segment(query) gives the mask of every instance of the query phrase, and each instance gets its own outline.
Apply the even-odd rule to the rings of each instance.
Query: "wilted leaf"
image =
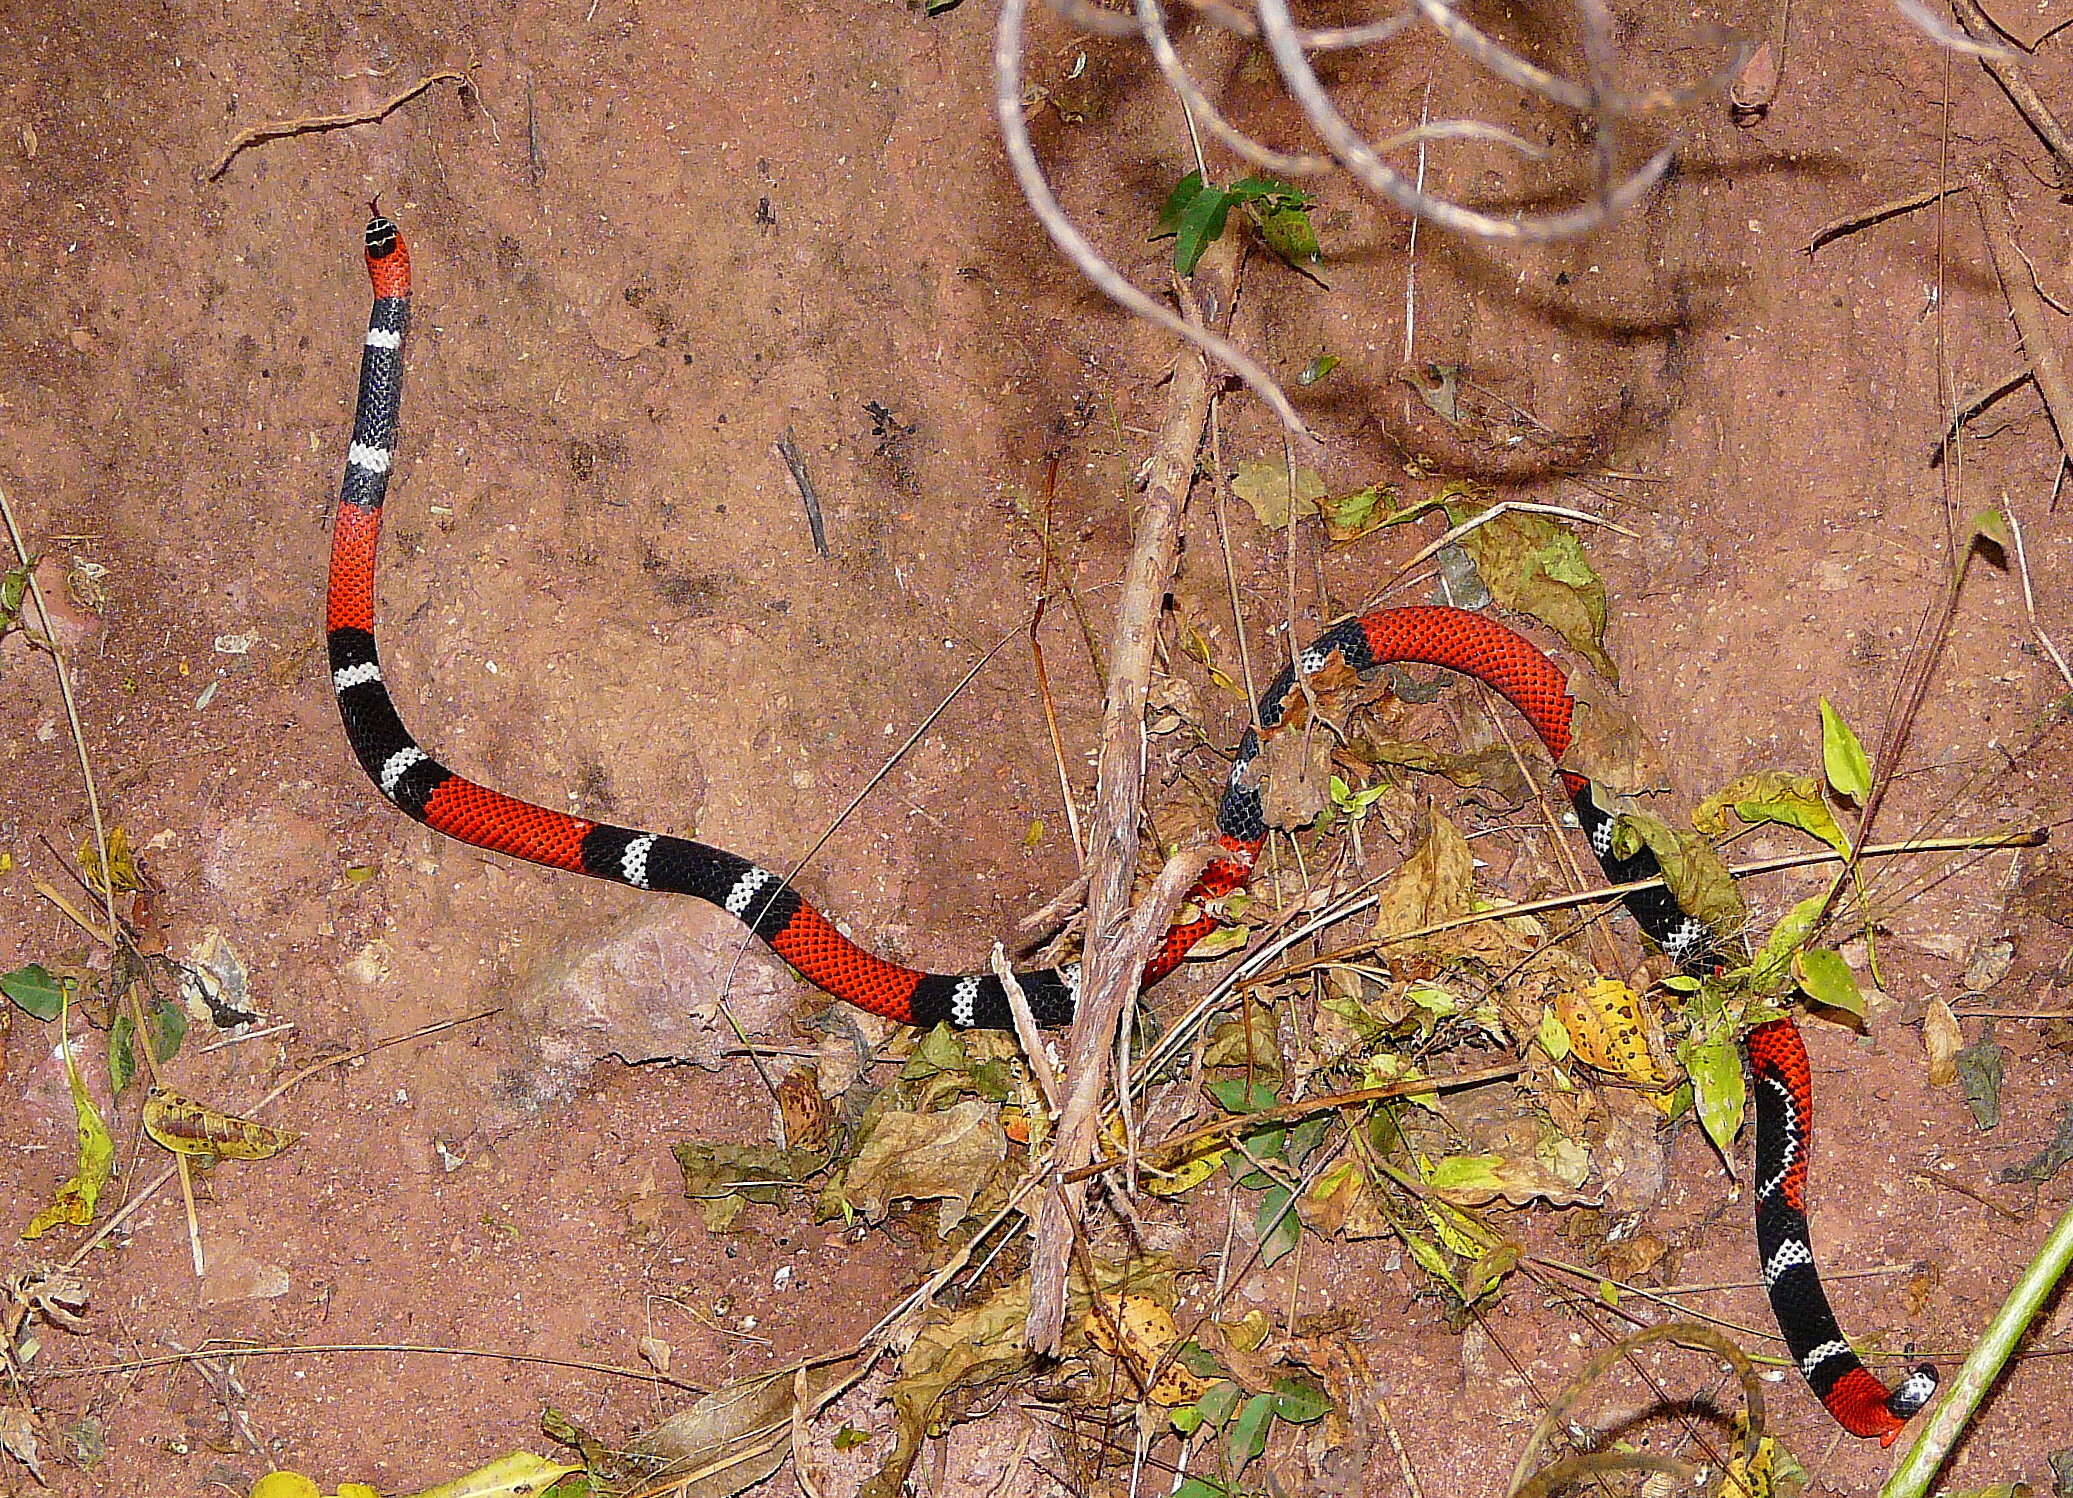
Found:
[[[558,1463],[529,1453],[519,1452],[499,1459],[463,1477],[413,1494],[409,1498],[535,1498],[568,1474],[582,1470],[581,1465]],[[684,1489],[684,1498],[688,1498],[697,1489]]]
[[[974,1199],[984,1190],[1006,1156],[1007,1139],[993,1110],[980,1101],[968,1099],[940,1113],[925,1114],[891,1111],[882,1114],[842,1177],[841,1194],[870,1221],[883,1220],[888,1206],[896,1200],[934,1200],[940,1202],[938,1231],[947,1235],[965,1215]]]
[[[1999,1121],[1999,1093],[2003,1078],[2003,1057],[2001,1049],[1992,1038],[1992,1022],[1987,1021],[1980,1041],[1956,1054],[1955,1065],[1959,1083],[1979,1129],[1984,1132],[1997,1128]]]
[[[1955,1058],[1962,1046],[1962,1037],[1957,1020],[1948,1003],[1940,998],[1931,1000],[1924,1013],[1923,1026],[1923,1041],[1928,1063],[1928,1082],[1934,1086],[1949,1086],[1957,1080]]]
[[[153,1001],[145,1010],[145,1027],[153,1058],[160,1063],[168,1062],[179,1050],[187,1033],[188,1019],[185,1008],[170,999],[161,998]]]
[[[1294,471],[1294,488],[1292,497],[1288,463],[1278,459],[1252,459],[1239,462],[1231,484],[1232,492],[1250,507],[1261,525],[1271,530],[1287,527],[1297,513],[1310,511],[1327,491],[1323,480],[1313,469],[1298,465]]]
[[[40,1487],[45,1480],[40,1464],[40,1452],[34,1416],[29,1410],[14,1406],[0,1406],[0,1450],[4,1450],[28,1469]]]
[[[135,1040],[136,1025],[130,1015],[125,1012],[117,1015],[110,1025],[107,1044],[108,1062],[112,1092],[119,1096],[135,1077],[138,1067]]]
[[[748,1201],[768,1205],[783,1203],[785,1190],[802,1185],[828,1164],[825,1152],[779,1149],[768,1145],[686,1142],[673,1146],[672,1152],[679,1165],[686,1197],[697,1200],[709,1232],[728,1232]]]
[[[1139,1160],[1140,1184],[1145,1191],[1156,1196],[1169,1197],[1182,1194],[1210,1178],[1230,1152],[1229,1141],[1216,1137],[1205,1137],[1177,1146],[1151,1149],[1141,1154]],[[1106,1156],[1116,1158],[1126,1153],[1121,1120],[1116,1118],[1104,1129],[1102,1136]]]
[[[1325,524],[1328,537],[1334,543],[1344,543],[1358,539],[1383,525],[1388,517],[1384,506],[1395,507],[1401,492],[1396,485],[1370,485],[1343,495],[1319,497],[1315,502]]]
[[[126,829],[119,825],[105,829],[108,860],[108,878],[104,879],[98,848],[90,837],[81,846],[78,855],[82,878],[97,893],[106,893],[110,879],[115,893],[131,892],[143,888],[143,881],[135,861]]]
[[[1377,893],[1372,933],[1378,936],[1395,936],[1467,914],[1473,909],[1473,854],[1457,828],[1441,814],[1433,812],[1424,839]]]
[[[1970,522],[1971,536],[1986,541],[2005,553],[2012,550],[2011,534],[2005,515],[2000,510],[1988,509],[1975,513]]]
[[[165,1088],[154,1088],[145,1103],[142,1120],[144,1131],[163,1147],[177,1154],[255,1160],[270,1158],[292,1144],[297,1135],[222,1112]]]
[[[1328,732],[1314,728],[1308,731],[1293,729],[1269,736],[1256,761],[1256,772],[1261,790],[1261,812],[1269,827],[1290,831],[1310,826],[1326,808],[1332,738]]]
[[[1578,673],[1568,683],[1576,702],[1571,717],[1572,737],[1561,767],[1581,774],[1595,786],[1615,796],[1632,796],[1669,788],[1669,779],[1654,738],[1645,731],[1613,686],[1590,674]]]
[[[791,1377],[753,1379],[719,1388],[640,1436],[632,1445],[632,1454],[647,1477],[637,1490],[683,1498],[730,1498],[766,1480],[791,1454],[791,1425],[796,1393]]]
[[[1824,696],[1819,702],[1823,728],[1823,764],[1829,785],[1841,796],[1862,805],[1870,789],[1871,773],[1868,758],[1858,737]]]
[[[978,1389],[1022,1372],[1032,1356],[1022,1339],[1030,1305],[1029,1280],[1025,1275],[983,1302],[954,1313],[935,1312],[901,1357],[900,1372],[890,1391],[898,1422],[895,1447],[880,1472],[861,1489],[858,1498],[897,1498],[941,1402],[954,1391]]]
[[[1740,932],[1747,923],[1747,911],[1732,875],[1711,844],[1702,834],[1677,830],[1643,812],[1626,812],[1619,817],[1616,838],[1636,837],[1654,853],[1666,884],[1682,910],[1718,934]]]
[[[1618,670],[1602,647],[1606,617],[1606,589],[1588,563],[1581,542],[1572,530],[1537,513],[1508,511],[1461,537],[1459,544],[1474,558],[1478,571],[1499,605],[1532,615],[1553,629],[1606,677],[1617,682]],[[1481,501],[1449,505],[1449,516],[1458,524],[1482,512]]]
[[[84,1225],[92,1221],[99,1195],[112,1173],[114,1143],[87,1089],[74,1060],[69,1040],[61,1036],[62,1057],[77,1122],[78,1162],[74,1175],[61,1186],[51,1203],[36,1214],[20,1236],[32,1240],[59,1224]],[[66,1018],[61,1011],[61,1028]]]
[[[1861,1019],[1865,1011],[1865,1002],[1854,975],[1840,954],[1830,949],[1803,948],[1793,955],[1793,970],[1795,979],[1803,991],[1817,1003],[1847,1012]]]
[[[1595,1200],[1578,1189],[1588,1175],[1588,1155],[1581,1145],[1557,1138],[1530,1160],[1489,1154],[1447,1156],[1433,1163],[1425,1178],[1434,1193],[1459,1206],[1482,1206],[1500,1198],[1518,1207],[1539,1199],[1561,1207]]]
[[[1422,365],[1408,365],[1398,369],[1397,378],[1416,392],[1430,410],[1450,423],[1459,423],[1458,389],[1461,365],[1449,363],[1429,363]]]
[[[1300,1205],[1306,1227],[1325,1236],[1341,1234],[1350,1241],[1388,1236],[1394,1229],[1390,1218],[1383,1212],[1366,1171],[1357,1159],[1347,1158],[1328,1168],[1312,1183]]]
[[[1258,214],[1255,220],[1261,238],[1269,250],[1289,264],[1298,268],[1316,264],[1321,258],[1321,248],[1310,214],[1305,207],[1289,205],[1272,207]]]
[[[1730,808],[1744,823],[1787,825],[1809,833],[1847,856],[1849,843],[1822,794],[1821,784],[1812,777],[1773,769],[1742,776],[1700,804],[1693,814],[1694,825],[1714,837],[1724,836],[1729,831],[1725,811]]]

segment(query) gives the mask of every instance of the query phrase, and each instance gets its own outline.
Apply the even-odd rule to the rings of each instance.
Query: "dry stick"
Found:
[[[1054,242],[1099,290],[1134,314],[1175,335],[1237,374],[1272,411],[1290,433],[1313,448],[1318,442],[1268,371],[1229,341],[1204,328],[1194,326],[1148,296],[1107,263],[1064,214],[1036,159],[1023,109],[1023,46],[1028,0],[1003,0],[994,39],[995,111],[1006,154],[1028,204]]]
[[[1212,382],[1204,361],[1183,357],[1174,371],[1164,426],[1156,451],[1113,626],[1089,845],[1086,955],[1066,1071],[1067,1098],[1059,1122],[1054,1162],[1065,1173],[1092,1160],[1118,1023],[1139,986],[1142,968],[1195,875],[1174,889],[1176,865],[1202,862],[1182,854],[1162,873],[1154,897],[1138,913],[1131,940],[1116,940],[1131,923],[1130,894],[1138,847],[1144,749],[1144,709],[1163,597],[1173,572],[1182,516],[1206,422]],[[1055,1357],[1062,1347],[1068,1255],[1087,1192],[1084,1184],[1061,1183],[1045,1194],[1038,1215],[1027,1339],[1040,1354]],[[1200,272],[1221,289],[1219,305],[1227,314],[1235,243],[1227,238],[1212,246]],[[1003,17],[1021,1],[1004,0]],[[1194,330],[1206,332],[1198,315]]]
[[[350,113],[307,117],[271,122],[248,128],[233,139],[224,152],[204,175],[203,181],[215,181],[225,173],[236,157],[249,147],[269,140],[377,122],[402,105],[438,83],[450,81],[466,85],[468,80],[464,71],[443,69],[426,75],[410,86],[374,108]]]
[[[2044,306],[2011,228],[2013,211],[2004,182],[1995,171],[1984,167],[1974,176],[1974,199],[1993,260],[2034,377],[2064,454],[2073,452],[2073,397]],[[2073,181],[2073,156],[2068,156],[2069,181]]]
[[[2025,364],[2019,368],[1966,394],[1957,401],[1929,459],[1929,466],[1936,467],[1942,464],[1946,454],[1959,439],[1962,426],[2032,379],[2031,369]]]
[[[1962,184],[1951,184],[1853,211],[1829,222],[1816,231],[1802,251],[1810,257],[1827,243],[1936,202],[1943,197],[1965,190]]]
[[[335,1344],[279,1344],[242,1347],[229,1346],[173,1352],[109,1363],[43,1367],[37,1372],[40,1379],[125,1374],[153,1368],[226,1357],[287,1357],[344,1353],[384,1353],[492,1359],[596,1373],[668,1385],[697,1394],[710,1393],[710,1389],[650,1368],[632,1368],[502,1350],[401,1343],[343,1343]]]
[[[2052,154],[2061,187],[2073,186],[2073,139],[2021,72],[2007,62],[1992,56],[1981,55],[1979,60]],[[1992,23],[1972,0],[1950,0],[1953,13],[1967,33],[1976,40],[1993,30]]]
[[[2009,508],[2003,513],[2009,527],[2027,614],[2034,635],[2056,666],[2069,689],[2073,689],[2073,671],[2052,637],[2044,628],[2038,617],[2020,523],[2013,509]],[[2063,472],[2063,456],[2059,467]]]
[[[805,512],[814,549],[819,556],[826,557],[830,554],[825,535],[823,515],[818,496],[797,444],[793,429],[789,424],[774,444],[774,449],[787,468]]]

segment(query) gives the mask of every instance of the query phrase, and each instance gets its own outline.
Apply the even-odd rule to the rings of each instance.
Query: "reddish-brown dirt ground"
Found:
[[[319,1073],[266,1111],[302,1139],[276,1161],[217,1169],[195,1209],[209,1269],[198,1279],[178,1192],[163,1190],[81,1266],[92,1298],[83,1332],[48,1331],[15,1402],[38,1411],[48,1486],[69,1496],[240,1493],[271,1464],[411,1492],[540,1437],[544,1404],[615,1438],[689,1398],[623,1377],[546,1364],[389,1352],[239,1359],[228,1385],[189,1364],[56,1376],[210,1344],[414,1343],[636,1368],[649,1335],[700,1385],[854,1341],[919,1277],[914,1240],[753,1209],[752,1231],[714,1237],[677,1190],[673,1141],[772,1137],[770,1101],[750,1066],[579,1065],[542,1039],[566,966],[643,920],[706,930],[702,913],[443,843],[378,800],[347,754],[322,666],[320,596],[367,296],[357,237],[371,196],[412,236],[420,301],[381,588],[389,678],[411,723],[450,764],[533,800],[704,838],[789,867],[975,659],[1028,620],[1041,556],[1030,524],[1054,458],[1060,553],[1101,625],[1128,537],[1129,480],[1159,422],[1172,347],[1092,292],[1051,250],[1009,177],[990,116],[988,0],[928,18],[889,4],[228,4],[218,7],[15,5],[0,13],[0,476],[31,548],[97,588],[73,641],[81,720],[108,814],[145,850],[148,939],[183,959],[213,932],[243,957],[262,1035],[231,1045],[198,1024],[169,1080],[239,1106],[316,1060],[447,1018],[498,1013]],[[1748,769],[1819,764],[1818,697],[1875,732],[1951,560],[1946,517],[2004,505],[2024,521],[2039,623],[2073,644],[2073,502],[2050,512],[2055,439],[2033,391],[1997,405],[1949,479],[1928,464],[1942,410],[2022,357],[1970,202],[1962,195],[1803,254],[1818,225],[1989,161],[2006,167],[2038,283],[2063,301],[2073,281],[2067,211],[2036,177],[2046,157],[1974,62],[1941,53],[1880,0],[1794,9],[1776,105],[1748,129],[1715,96],[1672,118],[1681,153],[1668,183],[1610,229],[1550,248],[1490,247],[1422,229],[1336,178],[1319,184],[1323,287],[1255,256],[1237,331],[1287,382],[1321,351],[1344,363],[1301,399],[1334,489],[1405,478],[1409,456],[1620,521],[1587,541],[1612,594],[1608,645],[1686,803]],[[1852,1333],[1956,1360],[2073,1193],[2073,1175],[2025,1188],[1998,1179],[2052,1139],[2073,1091],[2063,1029],[2007,1018],[2000,1126],[1982,1133],[1956,1089],[1928,1084],[1917,1018],[1985,945],[2012,940],[2015,962],[1971,1008],[2072,1010],[2065,852],[1885,869],[1887,990],[1865,1036],[1809,1026],[1825,1121],[1815,1173],[1817,1238],[1831,1265],[1896,1266],[1834,1287]],[[958,971],[1075,873],[1033,675],[1020,645],[1001,653],[817,855],[800,884],[888,955]],[[1522,1285],[1464,1339],[1397,1255],[1321,1245],[1239,1286],[1235,1309],[1349,1310],[1425,1494],[1498,1494],[1539,1407],[1599,1336],[1577,1311]],[[2073,802],[2065,728],[2018,758],[2061,689],[2009,569],[1972,569],[1880,833],[2061,821]],[[1141,285],[1164,280],[1150,218],[1192,159],[1180,111],[1130,46],[1090,41],[1043,17],[1031,45],[1035,137],[1067,205]],[[69,730],[46,662],[17,638],[0,651],[0,970],[78,950],[79,932],[35,892],[90,829]],[[1430,114],[1495,120],[1576,153],[1577,128],[1415,31],[1328,72],[1359,124],[1378,138]],[[1718,1316],[1766,1329],[1742,1196],[1687,1126],[1645,1223]],[[24,1224],[70,1170],[72,1126],[47,1027],[16,1014],[6,1034],[0,1221]],[[2050,1485],[2047,1454],[2073,1445],[2073,1387],[2061,1357],[2015,1363],[1946,1476]],[[1396,379],[1414,270],[1416,360],[1455,365],[1512,408],[1591,445],[1576,477],[1449,431]],[[1059,1491],[1050,1440],[1008,1407],[922,1459],[919,1491],[1009,1497]],[[1689,81],[1718,64],[1717,28],[1771,35],[1769,10],[1622,6],[1621,65],[1636,81]],[[1298,529],[1297,632],[1370,600],[1436,525],[1335,547]],[[1774,1421],[1827,1495],[1870,1491],[1893,1456],[1834,1432],[1796,1379],[1770,1385]],[[200,181],[233,134],[264,119],[368,107],[426,71],[469,68],[378,123],[262,144]],[[1231,504],[1233,562],[1256,651],[1288,613],[1284,543]],[[1071,776],[1085,794],[1098,697],[1066,608],[1044,626]],[[1208,489],[1191,510],[1176,598],[1233,640]],[[1400,1460],[1381,1440],[1278,1476],[1288,1492],[1401,1492]],[[1493,202],[1520,178],[1495,147],[1436,147],[1431,183]],[[1259,128],[1299,138],[1261,63],[1240,57],[1214,83]],[[658,1006],[710,1004],[731,947],[707,941],[702,961],[654,973]],[[1573,57],[1558,7],[1479,11],[1537,56]],[[790,429],[821,492],[829,553],[818,557],[773,442]],[[1226,458],[1279,455],[1273,425],[1240,396],[1223,403]],[[771,1045],[800,1046],[812,996],[788,980],[757,1016]],[[891,1419],[868,1387],[842,1409],[882,1454]],[[121,1111],[118,1193],[157,1174]],[[2025,62],[2048,97],[2073,81],[2063,38]],[[1174,650],[1223,745],[1243,721]],[[71,1229],[7,1250],[8,1272],[74,1251]],[[2073,1349],[2063,1307],[2039,1321],[2031,1352]],[[2028,38],[2068,13],[2048,2],[2002,18]],[[1751,887],[1774,916],[1812,877]]]

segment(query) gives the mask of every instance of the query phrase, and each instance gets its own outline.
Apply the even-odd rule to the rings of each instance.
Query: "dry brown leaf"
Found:
[[[834,1107],[821,1093],[815,1070],[809,1066],[791,1072],[779,1081],[775,1090],[786,1149],[821,1152],[828,1144],[834,1120]]]
[[[269,1158],[293,1144],[297,1135],[219,1111],[167,1089],[154,1088],[146,1100],[142,1122],[146,1133],[161,1146],[176,1154],[257,1160]]]
[[[779,1377],[726,1386],[706,1396],[637,1439],[630,1453],[648,1479],[644,1491],[669,1493],[674,1498],[732,1498],[767,1479],[791,1453],[791,1417],[796,1395],[793,1379]],[[822,1374],[820,1388],[831,1375]]]
[[[1928,1081],[1935,1086],[1949,1086],[1957,1081],[1956,1056],[1963,1047],[1963,1039],[1955,1014],[1942,998],[1930,1000],[1923,1018],[1923,1042],[1928,1064]]]
[[[34,1417],[28,1410],[13,1406],[0,1406],[0,1447],[29,1469],[39,1485],[46,1481],[40,1466],[40,1453]]]
[[[1377,936],[1394,936],[1466,914],[1472,909],[1473,855],[1461,833],[1444,816],[1432,814],[1424,840],[1378,893],[1372,930]]]
[[[942,1112],[927,1114],[892,1111],[882,1114],[843,1176],[842,1193],[869,1221],[881,1221],[894,1200],[939,1201],[938,1231],[947,1235],[961,1220],[1005,1159],[1008,1140],[992,1107],[969,1098]]]
[[[1597,786],[1614,795],[1636,795],[1669,789],[1669,778],[1655,741],[1645,732],[1613,686],[1595,677],[1576,673],[1568,682],[1575,700],[1570,748],[1561,761],[1562,767],[1583,775]]]
[[[1309,826],[1326,807],[1330,770],[1331,735],[1325,731],[1309,732],[1291,729],[1268,737],[1256,762],[1263,816],[1269,826],[1286,832]]]

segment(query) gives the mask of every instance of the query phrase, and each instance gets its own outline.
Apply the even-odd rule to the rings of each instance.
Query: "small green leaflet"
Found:
[[[1865,1000],[1847,963],[1836,951],[1828,949],[1802,949],[1794,954],[1792,962],[1794,978],[1804,992],[1818,1003],[1862,1018],[1865,1013]]]
[[[1859,739],[1824,696],[1819,702],[1823,726],[1823,756],[1824,770],[1830,786],[1839,795],[1862,806],[1870,788],[1871,774],[1868,758]]]
[[[39,964],[32,963],[0,976],[0,991],[26,1012],[37,1019],[48,1021],[58,1018],[63,998],[63,984]]]
[[[1227,1435],[1227,1453],[1230,1470],[1237,1473],[1263,1452],[1266,1446],[1267,1430],[1274,1417],[1275,1396],[1268,1394],[1256,1394],[1249,1399],[1229,1428]]]
[[[1300,1237],[1302,1223],[1293,1209],[1290,1188],[1274,1183],[1262,1192],[1255,1225],[1256,1236],[1259,1243],[1259,1261],[1262,1267],[1271,1267],[1295,1248]]]
[[[1224,233],[1232,207],[1243,206],[1252,216],[1266,245],[1293,266],[1316,261],[1321,253],[1308,214],[1312,201],[1310,195],[1276,179],[1252,176],[1223,188],[1210,185],[1199,170],[1186,175],[1170,193],[1157,218],[1152,239],[1174,237],[1174,268],[1179,275],[1192,275],[1208,247]]]
[[[1315,1388],[1290,1378],[1282,1378],[1275,1381],[1274,1411],[1277,1417],[1294,1424],[1309,1424],[1322,1417],[1331,1407],[1329,1397]]]
[[[1741,1126],[1747,1101],[1747,1088],[1740,1051],[1733,1037],[1733,1028],[1724,1013],[1717,1012],[1678,1047],[1678,1055],[1690,1078],[1696,1107],[1707,1135],[1725,1160],[1732,1160],[1732,1143]]]
[[[112,1021],[108,1034],[107,1049],[112,1092],[120,1094],[134,1078],[137,1069],[136,1050],[134,1042],[136,1027],[134,1021],[128,1013],[120,1013]]]
[[[1296,377],[1298,385],[1306,388],[1318,383],[1330,375],[1342,361],[1338,356],[1327,353],[1321,353]]]

